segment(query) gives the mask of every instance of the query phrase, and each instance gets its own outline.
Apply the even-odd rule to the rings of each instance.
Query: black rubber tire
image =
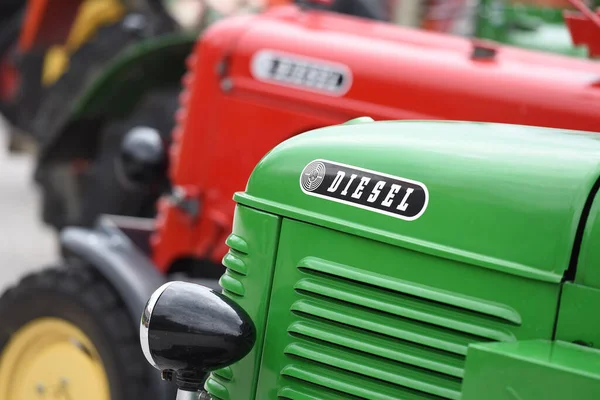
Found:
[[[49,268],[26,276],[15,286],[7,290],[0,298],[0,349],[4,349],[12,334],[27,323],[43,317],[54,317],[68,321],[83,331],[94,344],[105,366],[111,393],[111,400],[128,400],[149,399],[146,392],[148,385],[148,365],[145,360],[139,344],[138,321],[132,321],[119,297],[110,285],[94,269],[84,266]]]
[[[117,164],[120,153],[121,143],[125,135],[133,128],[142,126],[156,129],[160,133],[167,150],[171,142],[171,134],[175,123],[174,116],[179,106],[179,87],[150,93],[139,105],[134,113],[126,120],[109,124],[101,134],[99,146],[96,157],[89,168],[82,191],[81,218],[78,225],[91,226],[100,214],[111,214],[141,217],[154,217],[156,210],[156,202],[161,194],[168,190],[169,184],[167,174],[152,187],[130,187],[123,184],[123,180],[119,177]]]

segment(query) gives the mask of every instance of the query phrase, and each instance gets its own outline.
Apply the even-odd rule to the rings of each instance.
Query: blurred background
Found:
[[[4,267],[0,269],[0,290],[4,290],[8,284],[12,284],[26,272],[41,269],[44,265],[55,263],[58,259],[55,244],[54,232],[39,220],[39,215],[36,211],[39,204],[36,187],[31,180],[34,164],[32,158],[25,155],[11,155],[3,150],[0,154],[0,208],[3,210],[1,214],[0,235],[1,239],[0,252],[3,257]],[[8,138],[6,123],[3,119],[0,123],[0,143],[6,150]]]

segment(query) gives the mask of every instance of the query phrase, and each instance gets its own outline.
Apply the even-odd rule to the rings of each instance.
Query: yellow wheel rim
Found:
[[[15,333],[5,348],[0,359],[0,400],[40,400],[44,399],[63,400],[109,400],[110,396],[108,379],[98,353],[91,341],[80,329],[67,321],[56,318],[41,318],[28,323]]]

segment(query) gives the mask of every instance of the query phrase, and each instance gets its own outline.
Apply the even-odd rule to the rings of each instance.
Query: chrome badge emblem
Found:
[[[326,168],[324,163],[319,161],[314,161],[307,165],[302,172],[301,177],[301,185],[304,190],[308,192],[312,192],[319,188],[326,174]]]

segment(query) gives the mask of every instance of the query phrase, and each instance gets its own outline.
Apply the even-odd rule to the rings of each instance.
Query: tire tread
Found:
[[[148,380],[148,369],[139,344],[139,338],[124,304],[116,292],[104,278],[92,267],[85,265],[68,266],[59,265],[49,267],[39,271],[27,274],[15,285],[7,289],[0,297],[0,315],[5,315],[14,306],[24,299],[29,298],[40,292],[50,292],[68,295],[93,314],[101,317],[98,321],[102,328],[102,332],[108,336],[109,341],[116,349],[114,356],[118,358],[118,363],[120,367],[119,374],[127,384],[118,390],[123,394],[118,398],[125,400],[149,399],[145,392]]]

